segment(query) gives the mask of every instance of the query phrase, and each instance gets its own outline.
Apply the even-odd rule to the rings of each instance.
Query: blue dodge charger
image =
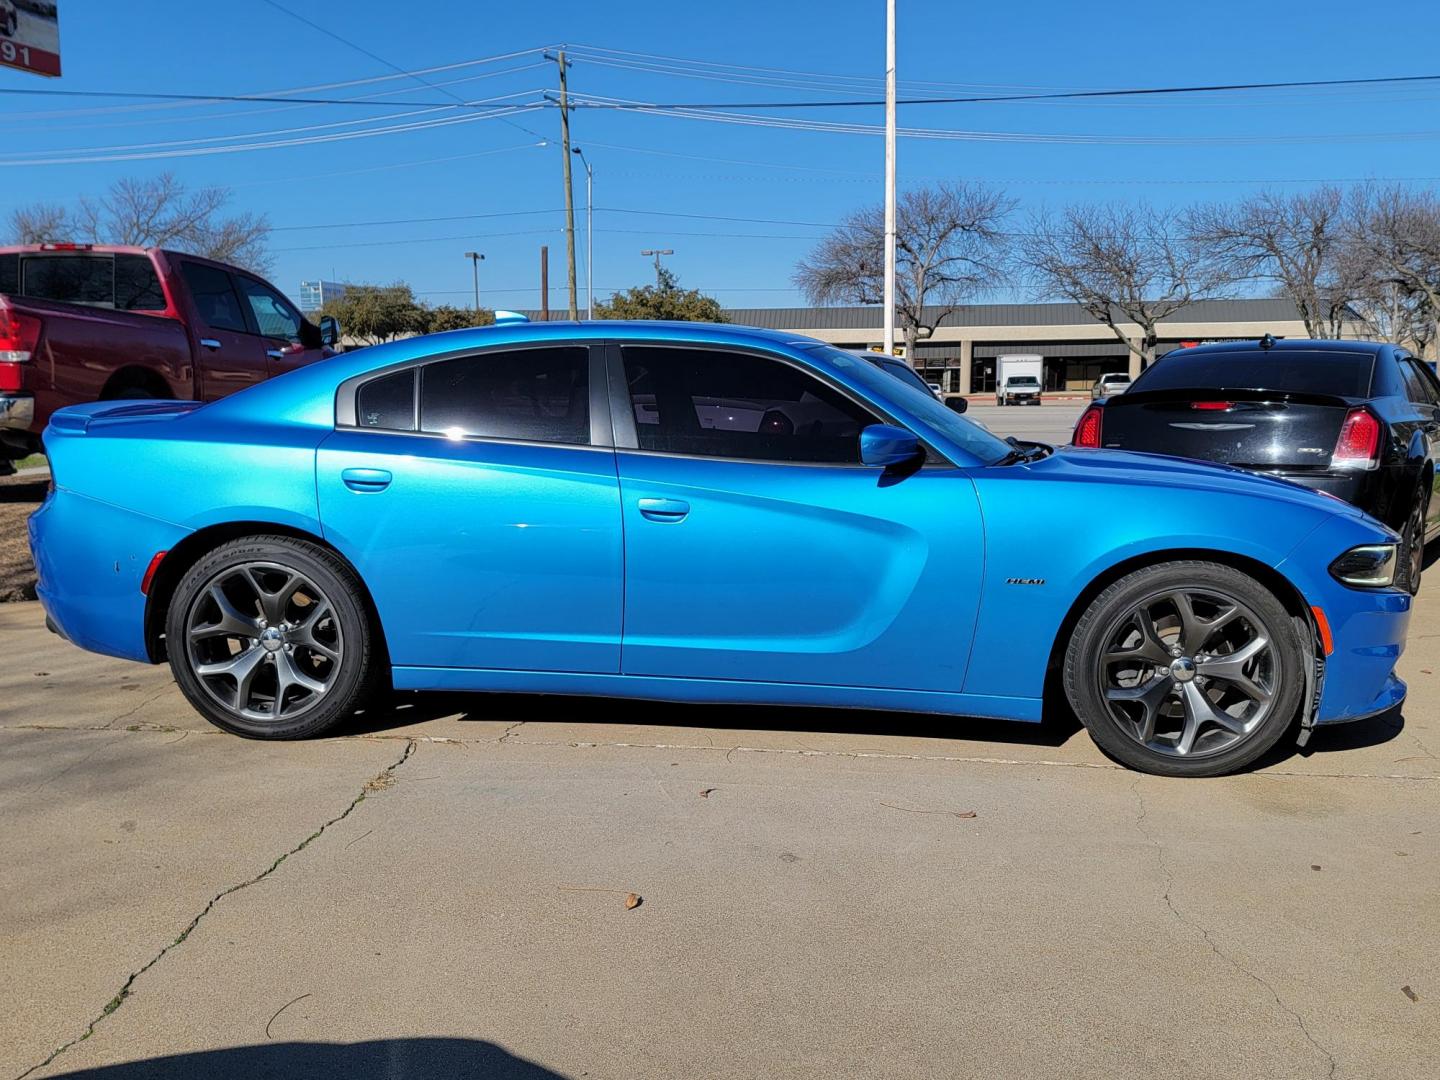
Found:
[[[82,648],[144,662],[169,662],[187,699],[218,727],[253,738],[298,738],[323,732],[388,689],[588,694],[687,701],[845,706],[1032,721],[1066,699],[1105,752],[1133,768],[1171,775],[1217,775],[1251,763],[1287,733],[1376,714],[1404,700],[1394,666],[1403,646],[1412,598],[1394,585],[1397,535],[1359,510],[1324,494],[1230,468],[1155,456],[1004,441],[859,356],[790,334],[718,325],[615,322],[503,325],[396,342],[324,361],[214,403],[105,402],[59,410],[44,435],[55,487],[29,526],[50,626]]]

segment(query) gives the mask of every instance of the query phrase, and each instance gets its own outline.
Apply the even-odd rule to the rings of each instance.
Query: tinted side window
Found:
[[[409,432],[415,430],[415,382],[416,370],[412,368],[370,381],[359,388],[356,403],[356,422],[359,427]]]
[[[201,318],[211,329],[243,332],[250,331],[228,273],[217,268],[195,263],[182,262],[181,271]]]
[[[428,432],[514,440],[572,444],[589,444],[588,348],[580,347],[521,349],[459,358],[426,365],[421,372],[421,429]]]
[[[1430,406],[1440,405],[1440,384],[1437,384],[1435,375],[1424,362],[1411,358],[1401,363],[1406,372],[1407,390],[1413,380],[1418,396],[1411,394],[1411,400]]]
[[[240,292],[249,305],[260,334],[266,337],[298,343],[300,339],[301,318],[287,300],[258,281],[237,274],[235,280]]]
[[[27,255],[21,262],[22,274],[21,293],[26,296],[45,300],[107,307],[114,306],[114,262],[110,255]]]
[[[117,309],[131,311],[161,311],[166,309],[166,300],[158,277],[148,256],[129,254],[116,254],[114,258],[114,304]]]
[[[8,255],[0,254],[0,293],[19,294],[19,257],[17,253]]]
[[[859,463],[859,431],[878,420],[814,376],[776,359],[719,350],[632,346],[622,349],[640,448],[646,450],[731,458],[788,462]]]

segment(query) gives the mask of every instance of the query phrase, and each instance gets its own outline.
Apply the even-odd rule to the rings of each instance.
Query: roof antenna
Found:
[[[1261,337],[1258,343],[1259,347],[1263,350],[1270,350],[1276,343],[1276,339],[1268,332]]]

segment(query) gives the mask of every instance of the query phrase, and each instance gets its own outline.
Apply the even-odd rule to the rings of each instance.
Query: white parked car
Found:
[[[1130,387],[1131,379],[1127,372],[1101,374],[1099,378],[1093,385],[1091,391],[1092,400],[1124,393]]]

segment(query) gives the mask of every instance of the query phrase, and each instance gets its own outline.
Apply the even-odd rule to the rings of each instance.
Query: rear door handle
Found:
[[[341,471],[341,479],[350,490],[362,493],[382,492],[392,482],[392,473],[387,470],[371,468],[348,468]]]
[[[274,359],[283,359],[285,355],[284,350],[278,349],[267,349],[266,353],[267,357]]]
[[[641,515],[648,520],[665,523],[681,522],[690,512],[690,506],[687,501],[658,498],[642,498],[637,501]]]
[[[221,341],[211,338],[203,338],[199,340],[201,346],[211,350],[219,350],[221,347]]]

